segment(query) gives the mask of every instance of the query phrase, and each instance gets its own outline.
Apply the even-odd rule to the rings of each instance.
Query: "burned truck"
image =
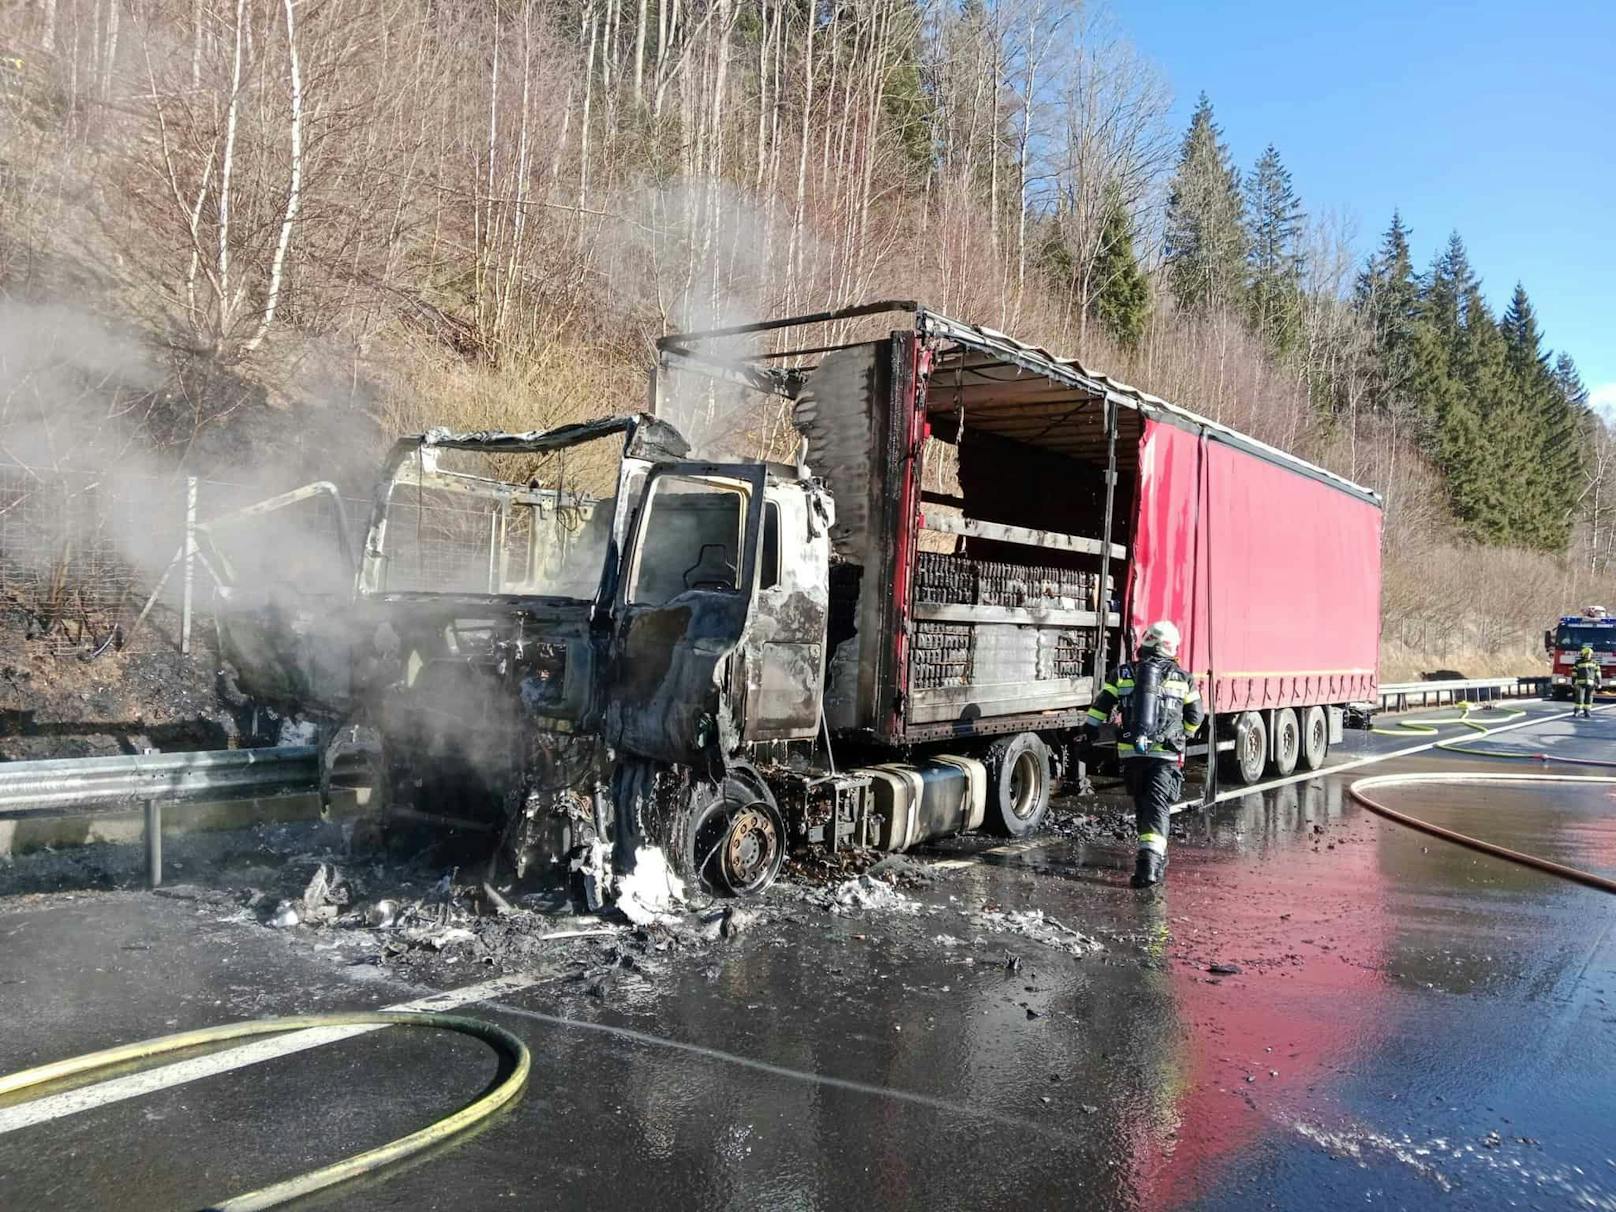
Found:
[[[1373,697],[1378,633],[1380,503],[1373,493],[1254,440],[987,329],[952,321],[909,301],[881,304],[662,339],[648,412],[525,434],[429,432],[397,443],[382,475],[358,576],[349,718],[328,747],[328,770],[354,751],[368,756],[386,819],[489,834],[510,876],[569,878],[595,902],[646,846],[659,847],[681,879],[718,894],[747,895],[767,887],[794,848],[860,846],[895,851],[971,829],[1022,837],[1039,827],[1056,781],[1081,769],[1078,735],[1104,669],[1156,615],[1178,619],[1185,635],[1184,658],[1218,713],[1210,747],[1236,782],[1321,765],[1348,703]],[[740,397],[791,421],[797,450],[782,461],[699,455],[666,417],[674,391],[688,410],[691,384],[720,428]],[[804,327],[844,337],[785,346],[778,339]],[[777,343],[764,353],[735,351],[739,339]],[[846,334],[880,324],[870,340]]]

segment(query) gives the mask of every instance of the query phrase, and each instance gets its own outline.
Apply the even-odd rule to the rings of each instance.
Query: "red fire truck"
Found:
[[[1561,616],[1556,627],[1544,632],[1545,650],[1551,658],[1552,698],[1569,699],[1572,694],[1572,671],[1582,647],[1591,647],[1600,661],[1604,678],[1607,682],[1616,677],[1616,617],[1611,617],[1605,607],[1586,607],[1581,615]]]

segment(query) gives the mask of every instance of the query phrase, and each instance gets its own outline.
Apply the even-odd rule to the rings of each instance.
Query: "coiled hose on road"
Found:
[[[493,1047],[510,1065],[503,1080],[469,1104],[425,1128],[327,1166],[208,1206],[208,1212],[253,1212],[274,1207],[367,1174],[439,1144],[489,1118],[519,1095],[527,1080],[531,1065],[530,1051],[519,1038],[499,1026],[470,1017],[432,1013],[396,1012],[356,1012],[284,1017],[231,1023],[174,1034],[84,1054],[0,1077],[0,1096],[91,1072],[200,1046],[255,1036],[326,1027],[395,1026],[449,1030],[477,1038]]]
[[[1348,786],[1348,797],[1375,814],[1428,835],[1602,891],[1616,894],[1616,880],[1479,839],[1398,811],[1364,793],[1375,788],[1441,784],[1616,785],[1616,777],[1591,775],[1521,774],[1499,774],[1475,772],[1436,772],[1380,775],[1357,780]],[[1458,737],[1434,746],[1438,749],[1491,759],[1563,764],[1616,769],[1616,761],[1568,757],[1521,749],[1478,748],[1471,737]],[[1374,728],[1379,735],[1438,735],[1442,725],[1457,724],[1485,736],[1491,727],[1470,718],[1470,704],[1465,703],[1458,716],[1400,721],[1396,728]],[[1524,710],[1495,715],[1488,723],[1497,725],[1526,716]],[[1567,718],[1563,714],[1545,717],[1545,721]]]

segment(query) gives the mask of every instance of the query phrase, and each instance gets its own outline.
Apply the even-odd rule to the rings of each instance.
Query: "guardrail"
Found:
[[[176,753],[150,753],[99,758],[59,759],[0,763],[0,820],[81,815],[109,809],[144,807],[148,877],[153,888],[161,884],[161,818],[163,803],[211,801],[314,792],[320,785],[320,750],[311,746]]]
[[[1461,702],[1488,702],[1510,698],[1539,697],[1548,693],[1552,678],[1544,676],[1428,681],[1398,684],[1384,684],[1379,687],[1379,706],[1381,710],[1396,711]]]

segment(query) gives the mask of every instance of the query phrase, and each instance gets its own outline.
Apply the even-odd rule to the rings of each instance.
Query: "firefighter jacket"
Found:
[[[1590,686],[1597,690],[1602,687],[1601,664],[1599,658],[1597,656],[1587,659],[1580,659],[1573,668],[1573,684],[1580,686]]]
[[[1134,663],[1121,665],[1108,676],[1098,696],[1088,711],[1088,719],[1092,724],[1105,723],[1119,708],[1124,723],[1119,733],[1118,756],[1124,760],[1139,757],[1181,759],[1188,739],[1196,734],[1205,717],[1205,711],[1192,676],[1169,658],[1154,654]],[[1129,723],[1138,670],[1147,661],[1157,663],[1160,672],[1156,723],[1148,752],[1142,754],[1136,749]]]

